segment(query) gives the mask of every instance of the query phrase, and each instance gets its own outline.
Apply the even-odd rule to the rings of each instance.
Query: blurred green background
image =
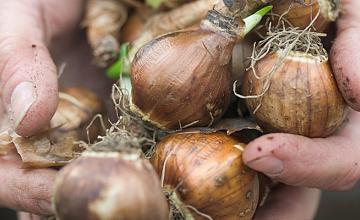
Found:
[[[323,193],[319,211],[315,220],[360,220],[360,182],[353,190],[344,192],[325,192]],[[16,216],[15,212],[7,209],[0,209],[0,220],[15,220]],[[298,220],[303,220],[301,219],[295,219]]]

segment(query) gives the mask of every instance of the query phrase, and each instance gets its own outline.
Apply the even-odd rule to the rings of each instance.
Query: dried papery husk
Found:
[[[74,159],[77,158],[84,149],[76,144],[81,140],[92,140],[100,134],[103,129],[101,125],[95,123],[87,129],[87,127],[95,115],[103,112],[103,106],[101,102],[94,93],[86,89],[76,88],[67,88],[60,91],[59,104],[57,110],[52,119],[48,128],[40,134],[30,137],[20,137],[15,132],[10,129],[1,133],[0,138],[1,138],[0,149],[1,153],[5,154],[10,150],[15,148],[22,159],[23,167],[28,168],[40,168],[62,166],[69,163]]]
[[[51,137],[51,132],[46,132],[36,136],[28,138],[20,137],[15,137],[11,140],[21,158],[22,162],[22,166],[25,168],[42,168],[63,166],[69,163],[80,155],[81,151],[77,151],[75,142],[78,141],[73,135],[65,136],[61,137],[61,139],[53,140]]]
[[[295,27],[302,29],[306,28],[311,22],[315,17],[315,16],[320,10],[320,15],[316,20],[313,25],[313,27],[316,31],[321,32],[325,31],[328,27],[330,23],[336,20],[339,14],[340,10],[340,0],[278,0],[273,3],[273,13],[279,15],[285,19],[289,22]],[[276,22],[278,17],[274,17]]]
[[[291,51],[284,56],[284,50],[279,50],[265,56],[255,64],[254,68],[248,71],[243,82],[243,94],[246,99],[247,106],[260,126],[267,132],[283,132],[301,135],[311,137],[325,137],[331,135],[342,123],[346,117],[347,107],[339,91],[327,58],[298,51]]]
[[[170,201],[175,219],[219,219],[223,220],[232,219],[251,219],[257,206],[259,197],[259,182],[257,173],[244,165],[241,154],[245,144],[233,136],[229,136],[222,132],[209,133],[195,132],[183,132],[169,135],[159,142],[151,159],[152,164],[161,177],[162,185],[167,196]]]
[[[15,149],[20,156],[22,161],[22,168],[40,168],[55,167],[62,166],[70,162],[75,158],[79,156],[80,152],[75,146],[75,142],[78,140],[74,138],[75,135],[64,136],[60,139],[55,140],[51,138],[51,130],[42,133],[35,136],[26,138],[18,136],[13,130],[9,129],[0,133],[0,155],[3,156],[12,150]]]
[[[182,31],[167,34],[152,40],[138,51],[131,67],[132,97],[132,110],[144,120],[164,130],[174,130],[192,126],[210,126],[224,114],[229,104],[231,93],[230,89],[231,79],[230,61],[233,48],[238,39],[242,39],[246,33],[243,19],[233,17],[237,12],[231,10],[220,2],[213,7],[218,10],[210,10],[206,18],[198,29]]]
[[[72,163],[64,167],[56,177],[53,199],[54,208],[56,215],[59,220],[70,220],[89,219],[104,220],[127,219],[150,220],[164,220],[168,219],[169,214],[167,202],[161,188],[159,178],[149,162],[136,153],[128,153],[124,154],[112,152],[112,153],[94,153],[86,153]]]
[[[252,141],[250,140],[247,141],[245,137],[248,136],[252,136],[252,140],[260,136],[262,134],[262,130],[259,125],[249,120],[241,118],[222,118],[222,119],[211,127],[196,127],[188,128],[182,131],[182,133],[199,133],[208,134],[215,133],[219,131],[225,132],[228,135],[234,135],[241,139],[244,143],[248,143],[248,142]],[[177,132],[172,132],[175,133]]]
[[[9,130],[5,130],[0,133],[0,156],[3,156],[7,154],[10,150],[14,149],[14,147],[12,139],[13,139],[11,135],[11,131]]]
[[[87,35],[88,41],[91,46],[93,50],[94,60],[96,64],[102,67],[105,67],[112,63],[117,57],[119,49],[119,39],[120,29],[126,21],[127,17],[127,10],[121,1],[115,0],[90,0],[87,1],[85,17],[83,23],[83,24],[87,29]]]
[[[51,134],[54,139],[63,137],[64,136],[69,136],[70,132],[74,134],[74,138],[78,140],[89,141],[94,141],[98,135],[102,134],[104,129],[99,119],[95,121],[89,126],[96,115],[100,115],[105,116],[105,108],[103,102],[99,99],[95,93],[90,90],[83,88],[71,87],[73,88],[67,88],[61,89],[59,96],[59,103],[58,108],[50,122],[50,127],[55,128]]]
[[[128,55],[130,64],[133,60],[135,55],[140,48],[154,38],[167,33],[176,31],[184,29],[198,23],[205,17],[207,13],[213,6],[218,0],[198,0],[183,5],[170,11],[159,13],[154,15],[148,19],[143,28],[144,31],[141,34],[137,39],[131,42],[130,49]]]

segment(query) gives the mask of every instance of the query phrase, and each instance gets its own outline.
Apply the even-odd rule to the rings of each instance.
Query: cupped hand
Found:
[[[83,34],[79,28],[83,10],[83,0],[2,0],[0,4],[0,94],[4,105],[0,105],[0,111],[5,110],[11,116],[14,128],[19,135],[28,136],[35,134],[48,124],[57,107],[58,97],[58,67],[65,62],[66,67],[59,81],[68,86],[79,86],[88,87],[104,98],[109,96],[111,89],[111,81],[107,81],[101,71],[91,64],[91,51],[87,45]],[[14,151],[5,156],[0,158],[0,206],[41,215],[47,215],[52,214],[51,201],[51,191],[56,173],[54,169],[41,169],[31,170],[21,168],[21,162],[19,157]],[[0,128],[5,126],[1,123]]]
[[[351,110],[348,118],[341,129],[337,133],[330,137],[326,138],[318,138],[312,139],[300,136],[287,134],[269,134],[257,139],[250,143],[243,154],[243,158],[246,164],[252,168],[264,173],[274,179],[287,184],[295,186],[300,186],[315,187],[323,189],[336,190],[345,190],[351,188],[360,178],[360,113]],[[360,111],[360,45],[358,41],[360,38],[360,14],[357,12],[360,7],[360,1],[356,0],[342,0],[342,12],[337,24],[338,28],[337,37],[332,48],[330,56],[334,72],[339,88],[348,104],[355,110]]]
[[[255,214],[254,220],[311,220],[315,217],[318,207],[320,199],[320,191],[316,189],[305,188],[299,187],[295,187],[283,185],[278,185],[269,195],[264,206],[258,208]]]

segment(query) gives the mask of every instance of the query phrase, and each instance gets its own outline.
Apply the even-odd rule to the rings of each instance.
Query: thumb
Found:
[[[8,37],[0,40],[0,51],[1,89],[3,101],[14,125],[16,131],[19,135],[26,136],[33,135],[48,124],[56,109],[58,100],[58,91],[56,69],[44,44],[38,41],[16,37]]]
[[[56,68],[47,49],[46,44],[60,29],[64,29],[64,22],[60,22],[59,13],[64,13],[60,6],[53,3],[56,1],[39,1],[41,0],[27,1],[14,0],[0,2],[0,89],[4,105],[8,112],[11,118],[16,131],[19,135],[26,136],[32,135],[44,128],[49,122],[57,107],[58,99],[58,90]],[[80,1],[74,1],[78,6]],[[61,12],[56,13],[54,8]],[[69,21],[67,17],[63,20]],[[72,15],[72,12],[66,12]]]

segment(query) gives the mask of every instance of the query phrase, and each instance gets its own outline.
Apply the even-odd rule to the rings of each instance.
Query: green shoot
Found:
[[[245,24],[245,29],[244,31],[245,35],[249,33],[255,27],[259,24],[262,19],[268,12],[272,10],[273,7],[271,6],[268,6],[264,7],[253,14],[249,16],[244,19],[243,20]]]
[[[112,79],[119,79],[124,70],[125,63],[125,59],[127,59],[128,53],[128,43],[125,43],[120,46],[119,59],[112,65],[108,68],[106,72],[108,77]]]
[[[147,5],[155,9],[159,8],[162,2],[162,0],[145,0],[146,5]]]

